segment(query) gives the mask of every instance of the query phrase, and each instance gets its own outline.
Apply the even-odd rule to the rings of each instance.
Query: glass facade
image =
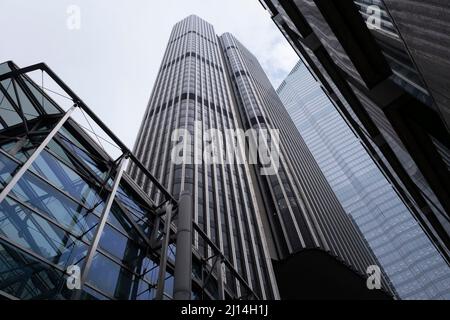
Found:
[[[149,198],[119,166],[128,156],[112,159],[77,122],[69,117],[71,109],[65,111],[25,74],[7,76],[0,84],[0,179],[0,296],[12,299],[55,299],[132,300],[173,299],[174,269],[176,249],[171,230],[165,271],[160,272],[162,247],[157,245],[164,235],[164,216],[156,215],[158,203]],[[193,262],[197,273],[193,274],[192,299],[209,299],[217,297],[217,282],[214,277],[206,281],[209,269],[201,265],[198,257],[194,256]],[[70,271],[74,266],[80,269],[81,290],[70,289],[68,285],[72,275]],[[11,61],[0,65],[0,77],[12,70],[19,70]],[[242,284],[244,294],[252,298],[251,291]],[[156,293],[163,278],[162,298]],[[236,277],[234,272],[231,279]]]
[[[347,213],[352,217],[380,262],[400,299],[450,299],[450,268],[413,217],[409,210],[386,179],[350,128],[335,108],[330,100],[304,64],[300,61],[280,86],[277,91],[286,108]]]
[[[338,4],[332,1],[278,0],[263,0],[263,5],[271,14],[274,21],[299,55],[306,61],[325,90],[380,166],[396,187],[402,198],[411,203],[412,213],[448,262],[450,258],[450,227],[449,220],[450,204],[449,200],[450,180],[448,161],[449,157],[448,102],[448,73],[449,14],[448,1],[438,0],[432,2],[385,0],[355,0],[343,1]]]
[[[330,253],[353,267],[361,274],[365,274],[368,266],[376,263],[373,255],[351,221],[345,214],[340,204],[303,141],[256,58],[230,34],[226,33],[218,37],[210,24],[195,16],[189,16],[174,26],[140,129],[134,151],[141,161],[164,185],[176,198],[184,189],[194,193],[195,223],[214,243],[259,296],[265,298],[278,297],[270,258],[283,259],[304,249],[319,248]],[[280,167],[274,174],[264,176],[260,174],[260,165],[236,164],[207,164],[204,158],[208,129],[219,129],[223,133],[225,129],[249,130],[281,129],[281,145]],[[129,173],[143,189],[157,199],[160,195],[158,190],[149,185],[149,180],[132,165]],[[219,270],[215,273],[219,279],[218,286],[233,294],[241,291],[241,286],[229,279],[231,274]],[[172,156],[173,149],[181,140],[185,146],[182,156],[184,160],[179,164],[174,162]],[[193,245],[200,257],[209,257],[208,250],[200,239],[195,236]],[[195,138],[173,140],[172,135],[175,129],[182,129]],[[249,139],[234,142],[245,151],[248,144],[254,143]],[[218,153],[221,160],[227,149],[218,145]],[[274,138],[270,135],[267,144]]]
[[[70,292],[65,292],[66,284],[65,271],[69,265],[81,265],[86,257],[87,249],[93,238],[93,231],[98,224],[100,215],[104,206],[106,189],[102,190],[101,184],[95,179],[96,173],[65,147],[65,143],[77,148],[80,140],[75,143],[64,139],[62,134],[58,134],[18,182],[11,192],[0,205],[0,241],[3,245],[1,290],[15,297],[41,299],[70,298]],[[149,233],[151,228],[147,220],[151,208],[142,204],[144,200],[133,198],[131,188],[124,180],[121,184],[121,189],[128,190],[127,202],[141,209],[137,211],[117,198],[104,231],[85,285],[88,290],[105,299],[150,299],[154,293],[155,278],[146,272],[152,268],[152,274],[158,271],[158,266],[148,254],[147,246],[128,219],[133,219],[145,233]],[[1,153],[5,160],[18,166],[23,164],[2,148]],[[101,171],[101,164],[91,157],[89,164]],[[32,257],[38,258],[37,262],[25,262]],[[43,280],[33,282],[34,277]],[[166,295],[171,296],[169,287]],[[17,277],[18,272],[24,276]],[[10,281],[14,277],[17,281]]]
[[[304,141],[298,132],[290,116],[286,111],[281,101],[255,56],[244,47],[233,35],[227,33],[221,36],[221,42],[231,76],[238,107],[244,127],[263,130],[268,128],[278,130],[280,138],[279,148],[280,163],[279,170],[273,175],[261,176],[260,185],[268,202],[267,212],[274,212],[268,216],[268,230],[274,235],[274,240],[278,247],[278,254],[283,258],[309,248],[320,248],[343,260],[361,273],[365,274],[367,267],[376,263],[374,257],[345,213]]]
[[[380,10],[380,18],[378,22],[380,23],[380,28],[374,27],[370,24],[370,29],[381,48],[383,53],[391,68],[393,73],[393,78],[395,82],[417,98],[432,108],[434,103],[426,87],[421,75],[418,71],[410,56],[398,31],[382,0],[356,0],[354,1],[358,8],[360,13],[364,20],[369,24],[373,21],[369,18],[369,13],[373,13],[370,9],[371,6],[377,6]]]

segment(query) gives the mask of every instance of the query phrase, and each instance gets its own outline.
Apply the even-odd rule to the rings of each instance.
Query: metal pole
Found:
[[[101,237],[103,232],[104,227],[108,218],[111,207],[115,198],[116,193],[120,183],[128,158],[124,156],[120,161],[116,174],[112,190],[107,199],[106,204],[100,217],[94,237],[88,251],[85,262],[82,272],[81,277],[81,286],[83,286],[87,278],[95,254]]]
[[[153,218],[153,228],[151,232],[150,239],[149,239],[151,246],[152,249],[159,248],[160,248],[160,243],[162,242],[158,242],[158,235],[160,227],[161,222],[161,218],[159,213],[160,208],[156,213]]]
[[[225,300],[224,283],[224,272],[223,268],[224,264],[223,265],[223,260],[220,256],[220,259],[217,264],[216,269],[218,285],[218,300]]]
[[[181,193],[178,206],[178,222],[177,229],[176,252],[174,282],[174,300],[191,300],[192,274],[192,228],[193,206],[192,196],[190,192],[185,190]]]
[[[164,288],[166,275],[167,257],[168,249],[170,238],[171,223],[172,213],[172,204],[168,203],[166,206],[165,222],[164,229],[164,237],[162,241],[162,244],[160,252],[160,262],[157,289],[155,296],[155,300],[162,300],[163,298]]]
[[[51,140],[56,135],[59,130],[69,118],[72,113],[76,109],[77,105],[74,105],[68,110],[55,126],[49,134],[34,152],[22,166],[9,183],[5,187],[0,194],[0,204],[4,200],[9,193],[25,173],[40,154]]]

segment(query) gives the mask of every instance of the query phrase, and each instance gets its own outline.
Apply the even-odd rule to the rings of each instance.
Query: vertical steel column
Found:
[[[21,166],[19,170],[14,176],[10,182],[5,187],[0,194],[0,204],[4,200],[9,193],[14,187],[20,179],[25,173],[40,154],[45,148],[52,138],[56,135],[59,130],[69,118],[70,116],[77,107],[77,105],[74,105],[68,110],[51,131],[39,146],[23,165]]]
[[[176,252],[174,282],[174,300],[191,300],[192,274],[192,230],[193,208],[192,194],[186,190],[181,193],[178,208],[178,222],[177,229]]]
[[[120,164],[118,166],[117,171],[115,176],[112,190],[108,197],[104,208],[97,226],[94,237],[90,246],[87,254],[85,263],[82,271],[81,278],[81,286],[83,286],[86,280],[96,252],[105,225],[118,188],[125,168],[128,161],[128,156],[126,155],[120,160]]]
[[[153,228],[151,232],[149,241],[151,245],[152,249],[159,247],[158,238],[159,235],[158,235],[161,223],[161,209],[164,209],[165,211],[165,208],[159,208],[156,212],[153,218],[153,225],[152,223]]]
[[[216,269],[218,285],[218,300],[225,300],[224,281],[224,269],[223,258],[220,256],[219,260],[217,264]]]
[[[164,229],[164,237],[162,241],[162,245],[160,251],[160,262],[158,278],[157,289],[155,296],[155,300],[162,300],[163,298],[164,289],[166,273],[167,260],[168,246],[169,246],[172,215],[173,206],[170,202],[166,206],[165,222]]]

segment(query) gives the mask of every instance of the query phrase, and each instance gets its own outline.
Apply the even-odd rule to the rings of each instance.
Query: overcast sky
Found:
[[[12,60],[21,67],[40,62],[45,62],[77,93],[128,146],[132,148],[173,25],[190,14],[195,14],[213,24],[218,35],[230,31],[251,51],[256,55],[272,82],[276,88],[299,59],[288,43],[276,27],[258,0],[78,0],[0,0],[0,29],[2,33],[0,45],[0,62]],[[80,10],[80,29],[71,30],[67,26],[68,19],[71,15],[67,12],[71,5],[76,5]]]

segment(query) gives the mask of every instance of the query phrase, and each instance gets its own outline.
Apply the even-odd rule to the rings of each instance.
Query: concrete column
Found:
[[[186,190],[181,193],[178,206],[178,222],[177,229],[176,252],[175,266],[174,283],[174,300],[191,300],[192,274],[192,229],[193,207],[192,193]]]
[[[171,228],[170,228],[172,220],[172,212],[173,208],[171,203],[168,203],[166,207],[165,221],[164,230],[164,237],[162,241],[162,246],[160,252],[160,261],[157,288],[155,295],[155,300],[163,300],[165,282],[167,263],[168,248],[170,240],[170,232]]]

